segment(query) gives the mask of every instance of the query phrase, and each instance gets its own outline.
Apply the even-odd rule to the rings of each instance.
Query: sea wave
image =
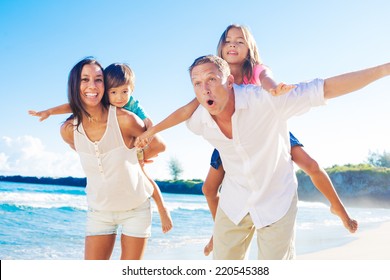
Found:
[[[0,204],[3,204],[11,206],[14,205],[18,207],[44,208],[71,208],[81,210],[87,210],[87,206],[85,196],[77,195],[61,194],[43,193],[21,192],[2,192],[0,199]]]
[[[305,208],[317,208],[315,209],[322,208],[328,208],[330,207],[325,204],[326,203],[318,202],[312,202],[302,201],[298,201],[298,207]]]
[[[169,202],[170,201],[166,202],[166,204],[167,208],[171,211],[182,210],[192,211],[196,211],[201,210],[201,211],[206,210],[204,211],[209,211],[209,209],[207,203],[200,203],[182,202]]]

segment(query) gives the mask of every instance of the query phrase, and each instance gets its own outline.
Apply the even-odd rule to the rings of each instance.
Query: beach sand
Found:
[[[338,247],[327,249],[312,253],[299,255],[297,256],[297,260],[390,260],[390,222],[386,222],[381,224],[378,228],[366,230],[367,231],[358,232],[354,235],[357,239]]]

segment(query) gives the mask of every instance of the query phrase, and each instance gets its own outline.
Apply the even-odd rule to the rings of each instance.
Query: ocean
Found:
[[[84,232],[87,206],[84,188],[64,186],[0,182],[0,260],[83,260],[84,240]],[[213,222],[204,196],[162,193],[173,220],[174,228],[166,234],[162,233],[158,212],[153,202],[153,215],[152,236],[149,240],[144,259],[149,260],[155,259],[176,260],[194,260],[211,259],[211,255],[206,258],[203,254],[203,248],[207,243],[212,233]],[[331,214],[327,205],[319,202],[307,202],[299,201],[299,207],[297,219],[296,250],[298,255],[312,252],[341,245],[354,240],[354,235],[348,232],[337,217]],[[379,226],[383,222],[390,221],[390,208],[355,208],[347,207],[350,216],[359,221],[359,232]],[[247,259],[256,259],[256,242],[253,242]],[[118,239],[111,259],[119,259],[120,254],[119,239]]]

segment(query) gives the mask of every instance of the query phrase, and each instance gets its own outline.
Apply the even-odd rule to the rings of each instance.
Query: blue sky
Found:
[[[60,124],[67,116],[53,116],[42,123],[27,114],[28,109],[40,110],[67,102],[66,93],[67,76],[73,65],[85,56],[95,56],[105,67],[114,62],[127,62],[137,74],[134,97],[138,99],[155,123],[194,97],[187,69],[196,57],[206,54],[215,53],[218,40],[225,28],[232,23],[244,24],[250,27],[258,44],[262,60],[273,70],[276,80],[294,83],[318,77],[327,77],[372,66],[390,61],[390,2],[386,0],[268,1],[212,1],[208,0],[186,1],[126,1],[44,0],[38,1],[0,0],[0,92],[2,100],[0,107],[0,175],[65,176],[83,177],[77,154],[62,141],[59,132]],[[385,78],[356,93],[330,101],[327,106],[312,109],[308,114],[290,119],[290,129],[305,146],[306,150],[324,167],[340,164],[364,162],[369,151],[390,151],[390,132],[388,127],[390,96],[390,78]],[[180,161],[184,170],[183,179],[206,178],[212,147],[200,137],[194,135],[183,124],[161,133],[169,149],[157,158],[147,169],[152,178],[169,179],[168,160],[174,156]]]

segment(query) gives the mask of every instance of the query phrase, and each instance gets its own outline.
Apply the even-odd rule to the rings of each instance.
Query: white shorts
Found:
[[[121,233],[127,236],[142,238],[150,237],[151,233],[151,227],[152,215],[150,199],[148,199],[135,209],[123,211],[103,211],[91,209],[88,209],[86,227],[86,236],[106,235],[117,234],[120,227],[121,227]]]

